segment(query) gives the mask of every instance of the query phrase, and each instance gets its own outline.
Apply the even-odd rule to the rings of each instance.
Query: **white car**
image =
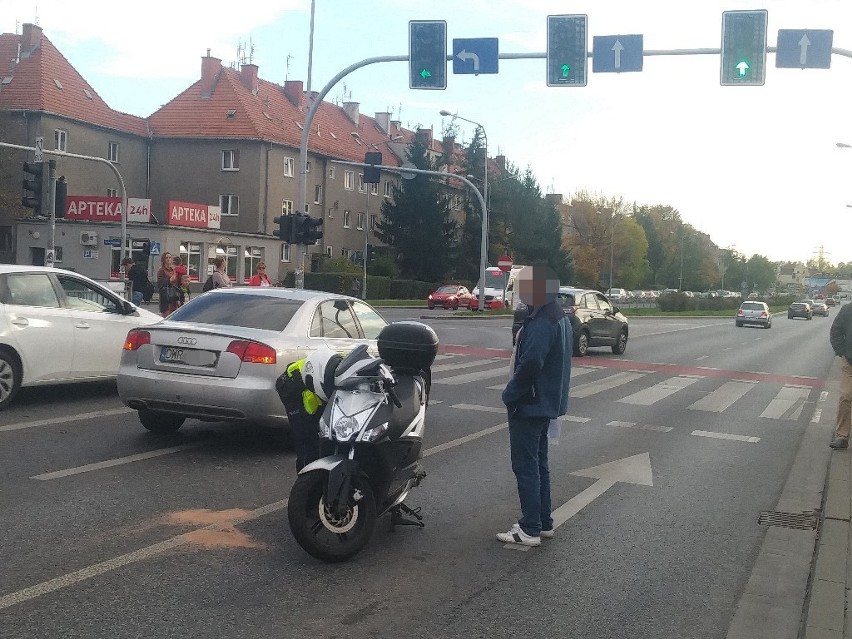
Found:
[[[135,306],[107,288],[81,275],[61,269],[33,266],[0,264],[0,411],[10,405],[20,388],[26,386],[111,379],[117,376],[125,338],[130,329],[160,321],[160,316]]]

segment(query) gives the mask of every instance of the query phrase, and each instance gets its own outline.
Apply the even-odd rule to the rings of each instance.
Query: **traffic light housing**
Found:
[[[749,86],[760,86],[765,83],[768,11],[764,10],[755,10],[751,11],[723,11],[721,54],[720,84],[724,86],[744,85]]]
[[[324,220],[321,218],[313,218],[309,215],[304,215],[300,222],[300,228],[297,232],[297,244],[313,245],[323,237],[323,232],[319,229],[323,224]]]
[[[588,38],[587,15],[552,15],[547,17],[547,87],[581,87],[587,85],[588,65]]]
[[[294,216],[290,215],[282,215],[273,219],[274,224],[279,228],[273,230],[273,235],[288,243],[292,243],[293,239],[293,234]]]
[[[447,21],[409,21],[409,89],[426,89],[441,90],[446,89],[447,81]]]
[[[49,199],[47,191],[48,190],[49,176],[48,161],[42,162],[25,162],[23,165],[24,178],[22,182],[24,193],[22,200],[22,206],[33,209],[35,215],[47,215],[46,205]]]
[[[64,218],[66,208],[67,186],[64,176],[62,176],[56,181],[55,190],[54,214],[57,219]]]
[[[376,251],[376,247],[371,244],[367,244],[367,261],[370,265],[374,264],[377,256]]]
[[[371,165],[382,165],[382,152],[366,152],[364,163],[367,165],[364,170],[364,176],[363,181],[365,184],[370,183],[380,184],[380,177],[381,171],[375,166],[368,166]]]

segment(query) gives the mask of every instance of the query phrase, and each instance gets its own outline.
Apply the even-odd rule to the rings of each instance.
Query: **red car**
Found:
[[[428,296],[427,301],[428,308],[432,309],[438,306],[446,309],[464,307],[470,308],[472,301],[474,298],[466,287],[459,285],[443,285]]]
[[[485,302],[485,306],[487,310],[495,310],[505,308],[502,300],[493,297],[489,295],[486,295]],[[473,297],[472,301],[470,303],[469,309],[476,312],[479,308],[479,301],[477,297]]]

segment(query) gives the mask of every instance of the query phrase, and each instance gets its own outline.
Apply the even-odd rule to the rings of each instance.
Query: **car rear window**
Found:
[[[443,286],[439,288],[438,288],[436,292],[439,293],[455,293],[458,291],[458,287],[452,286]]]
[[[178,309],[167,318],[171,321],[189,322],[241,327],[282,332],[304,301],[257,295],[212,294],[199,296]]]
[[[764,310],[764,307],[762,303],[750,302],[744,302],[741,307],[744,310]]]

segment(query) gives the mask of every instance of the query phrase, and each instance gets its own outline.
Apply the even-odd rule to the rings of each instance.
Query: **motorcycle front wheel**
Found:
[[[313,557],[331,563],[344,561],[354,556],[367,544],[374,530],[376,518],[376,508],[372,489],[366,481],[353,481],[352,492],[359,492],[360,498],[347,508],[343,515],[335,515],[326,505],[323,494],[328,478],[328,471],[319,470],[299,475],[291,490],[288,505],[288,518],[291,531],[298,544]]]

